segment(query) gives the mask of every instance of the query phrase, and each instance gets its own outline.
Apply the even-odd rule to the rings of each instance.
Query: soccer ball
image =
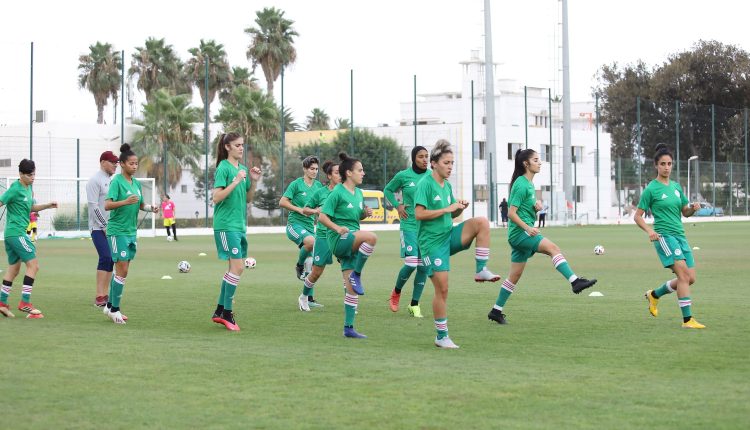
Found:
[[[245,267],[249,269],[253,269],[255,268],[257,263],[255,259],[253,257],[250,257],[246,258],[244,263]]]
[[[171,236],[167,236],[167,241],[171,242],[172,240],[173,242],[173,237]]]
[[[191,266],[189,262],[185,261],[180,261],[177,266],[180,273],[187,273],[191,270]]]
[[[594,247],[594,254],[597,255],[603,255],[605,252],[605,250],[603,246],[602,245],[598,245]]]

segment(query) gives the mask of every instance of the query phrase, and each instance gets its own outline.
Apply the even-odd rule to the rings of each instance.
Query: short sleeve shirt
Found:
[[[161,203],[162,216],[165,218],[174,218],[174,211],[175,207],[173,202],[170,200],[168,200]]]
[[[140,205],[143,201],[141,185],[137,179],[131,177],[131,182],[129,182],[120,174],[114,176],[110,183],[108,193],[106,199],[115,202],[126,200],[132,195],[136,195],[139,198],[137,203],[127,205],[111,210],[107,231],[107,236],[132,236],[136,235],[138,214]]]
[[[232,163],[225,159],[220,162],[215,173],[214,188],[225,188],[229,186],[237,175],[241,169],[247,173],[245,179],[232,190],[222,201],[215,205],[214,211],[213,224],[214,231],[225,231],[246,232],[247,228],[247,193],[251,186],[251,181],[248,174],[248,169],[240,163],[236,168]]]
[[[680,186],[677,182],[671,180],[666,185],[656,180],[652,180],[647,186],[642,193],[639,201],[638,208],[645,211],[650,209],[654,218],[654,231],[660,234],[675,236],[684,236],[685,232],[682,222],[682,208],[689,203]]]
[[[287,188],[282,197],[288,198],[293,205],[301,208],[305,206],[308,200],[316,190],[323,186],[318,180],[314,180],[310,186],[305,183],[304,178],[301,177],[294,180]],[[307,216],[294,212],[289,212],[288,223],[289,225],[295,224],[304,227],[311,231],[313,230],[313,216]]]
[[[29,223],[29,218],[33,201],[31,186],[24,186],[19,180],[15,180],[4,194],[0,195],[0,200],[7,208],[7,216],[4,234],[4,238],[13,237],[25,236],[26,228]]]
[[[325,214],[337,225],[347,227],[350,232],[358,231],[360,227],[359,221],[361,217],[364,207],[362,191],[357,187],[352,194],[343,184],[337,184],[328,196],[323,204],[322,211]],[[327,237],[330,243],[334,239],[338,238],[338,233],[332,230],[328,230]]]
[[[310,197],[305,205],[306,206],[314,209],[320,207],[324,204],[331,192],[328,187],[322,186],[315,191]],[[322,223],[318,222],[316,232],[316,238],[326,239],[328,230]]]
[[[536,212],[534,206],[536,202],[536,195],[533,183],[522,175],[515,180],[512,187],[508,201],[509,207],[515,206],[517,209],[516,213],[523,222],[529,226],[533,226],[536,218]],[[524,229],[509,219],[508,238],[509,243],[516,244],[528,237]]]
[[[438,217],[430,220],[416,220],[417,234],[419,248],[422,255],[429,255],[433,250],[442,245],[449,239],[453,223],[451,213],[446,213]],[[456,200],[452,192],[452,185],[446,180],[441,187],[435,180],[431,173],[422,179],[417,185],[414,196],[414,205],[420,205],[429,210],[437,210],[445,208],[453,204]]]
[[[403,203],[408,217],[400,221],[400,230],[417,232],[417,223],[415,217],[414,197],[419,181],[427,175],[431,175],[431,170],[426,170],[426,172],[420,173],[415,172],[412,168],[408,168],[397,173],[385,187],[385,194],[388,199],[394,206],[399,203],[391,199],[394,192],[401,190]]]

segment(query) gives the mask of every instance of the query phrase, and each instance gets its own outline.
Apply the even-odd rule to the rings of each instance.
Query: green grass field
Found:
[[[245,272],[237,292],[235,310],[242,332],[233,333],[210,321],[225,264],[217,260],[212,237],[182,237],[179,242],[142,238],[125,289],[122,308],[130,319],[126,326],[115,326],[92,305],[96,254],[89,240],[47,240],[37,243],[41,267],[32,300],[46,314],[42,320],[0,319],[2,375],[1,428],[402,428],[406,429],[521,428],[668,428],[690,429],[747,428],[750,411],[750,311],[747,288],[749,223],[705,223],[685,226],[698,263],[698,280],[692,292],[694,314],[708,329],[696,332],[680,328],[681,318],[675,295],[662,298],[659,318],[649,316],[643,293],[669,279],[646,236],[634,226],[547,228],[543,234],[560,245],[577,274],[597,278],[602,297],[575,296],[545,255],[534,257],[505,309],[510,325],[491,324],[486,317],[498,293],[499,284],[473,283],[473,250],[453,256],[449,304],[449,331],[461,350],[439,350],[433,346],[432,287],[429,281],[421,304],[425,319],[411,319],[405,309],[411,293],[411,281],[404,290],[401,312],[390,313],[386,302],[400,265],[397,232],[383,232],[363,275],[367,294],[361,298],[356,327],[370,339],[356,340],[342,338],[343,297],[339,267],[330,265],[316,287],[316,298],[327,306],[304,314],[296,308],[302,282],[293,279],[294,247],[283,235],[249,235],[250,254],[258,259],[258,268]],[[505,276],[510,262],[505,230],[494,230],[490,267]],[[177,274],[176,263],[184,259],[193,264],[190,274]],[[10,303],[18,303],[21,277],[15,281]],[[596,243],[606,246],[604,257],[592,254]]]

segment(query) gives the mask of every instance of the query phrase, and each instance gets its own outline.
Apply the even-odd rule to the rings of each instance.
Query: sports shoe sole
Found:
[[[9,308],[5,307],[0,307],[0,314],[1,314],[5,317],[10,318],[14,318],[15,316],[10,310]]]
[[[501,276],[495,276],[495,277],[488,279],[474,278],[475,282],[481,283],[482,282],[496,282],[500,280],[501,278]]]

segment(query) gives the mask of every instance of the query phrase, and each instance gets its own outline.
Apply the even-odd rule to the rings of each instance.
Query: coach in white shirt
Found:
[[[103,209],[111,178],[115,173],[119,159],[112,151],[104,151],[100,157],[100,169],[89,180],[86,187],[88,206],[88,225],[91,232],[91,237],[99,257],[96,276],[96,291],[95,306],[104,307],[108,301],[108,291],[113,269],[113,262],[111,258],[110,249],[106,236],[106,229],[109,217],[109,213]]]

